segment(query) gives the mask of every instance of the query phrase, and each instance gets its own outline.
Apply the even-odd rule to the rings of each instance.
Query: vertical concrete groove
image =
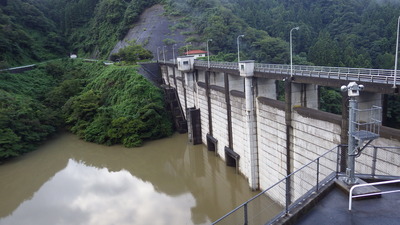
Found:
[[[212,137],[213,135],[213,131],[212,114],[211,104],[210,87],[210,71],[208,70],[205,75],[206,91],[207,103],[208,111],[209,133]]]
[[[182,80],[182,87],[184,91],[184,97],[185,109],[184,111],[186,112],[188,108],[187,105],[187,95],[186,90],[187,92],[186,85],[187,73],[184,73],[184,76]]]
[[[177,87],[176,74],[175,69],[175,65],[173,68],[173,80],[175,87],[176,89]]]
[[[291,174],[293,169],[292,162],[292,129],[293,131],[292,122],[292,84],[291,79],[286,79],[285,82],[285,113],[286,135],[286,175],[287,175]],[[286,185],[287,190],[286,191],[286,201],[287,203],[291,203],[291,189],[292,183],[291,185],[292,180],[288,179]]]
[[[230,150],[231,149],[233,149],[233,137],[232,126],[232,122],[231,103],[230,99],[229,82],[229,77],[227,73],[224,73],[224,80],[225,94],[225,98],[227,110],[228,129],[228,136],[229,140],[228,141]]]

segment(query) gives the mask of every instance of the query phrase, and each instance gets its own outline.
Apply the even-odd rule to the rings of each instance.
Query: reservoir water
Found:
[[[105,225],[178,224],[209,224],[258,193],[251,191],[244,177],[235,173],[234,168],[229,167],[213,152],[209,152],[203,144],[194,146],[187,142],[187,134],[176,134],[171,137],[146,143],[142,148],[125,148],[121,146],[103,146],[79,140],[75,135],[64,133],[52,139],[35,151],[0,165],[0,225],[34,224],[47,225],[66,224]]]

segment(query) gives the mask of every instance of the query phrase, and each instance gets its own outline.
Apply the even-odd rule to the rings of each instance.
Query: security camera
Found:
[[[348,93],[349,98],[350,97],[354,97],[359,96],[359,91],[364,89],[364,86],[363,85],[359,85],[355,82],[351,82],[346,86],[342,86],[341,89],[342,91],[346,91],[347,89]]]
[[[355,82],[351,82],[346,86],[344,85],[340,88],[342,92],[348,91],[348,96],[351,97],[359,96],[359,91],[363,90],[364,89],[364,85],[359,85]]]

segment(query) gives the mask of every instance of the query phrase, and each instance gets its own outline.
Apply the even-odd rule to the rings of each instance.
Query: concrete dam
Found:
[[[348,136],[348,126],[347,93],[343,94],[342,116],[318,110],[319,104],[319,86],[339,87],[353,81],[366,86],[358,98],[360,108],[369,108],[373,106],[383,106],[383,94],[392,94],[398,92],[392,70],[384,70],[295,66],[290,77],[290,67],[282,65],[256,64],[252,61],[242,61],[238,63],[211,62],[195,60],[191,57],[178,57],[177,61],[159,61],[164,87],[175,91],[179,100],[182,116],[186,118],[189,138],[193,144],[205,144],[207,148],[225,161],[227,165],[235,167],[238,172],[247,178],[250,188],[254,190],[267,188],[329,150],[337,148],[337,152],[324,161],[318,169],[322,179],[335,170],[345,173]],[[372,141],[357,159],[356,174],[377,174],[391,176],[400,176],[400,162],[399,151],[386,147],[390,146],[396,148],[400,147],[400,130],[379,125],[380,137]],[[307,178],[316,179],[311,172],[300,179],[292,181],[290,185],[293,189],[291,195],[295,197],[303,194],[308,185]],[[278,81],[283,82],[285,101],[278,101]],[[359,120],[368,120],[368,116]]]

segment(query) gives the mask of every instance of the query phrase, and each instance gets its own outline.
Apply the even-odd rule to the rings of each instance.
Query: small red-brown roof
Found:
[[[186,55],[190,55],[201,54],[206,54],[207,52],[208,51],[200,50],[192,50],[185,52]]]

